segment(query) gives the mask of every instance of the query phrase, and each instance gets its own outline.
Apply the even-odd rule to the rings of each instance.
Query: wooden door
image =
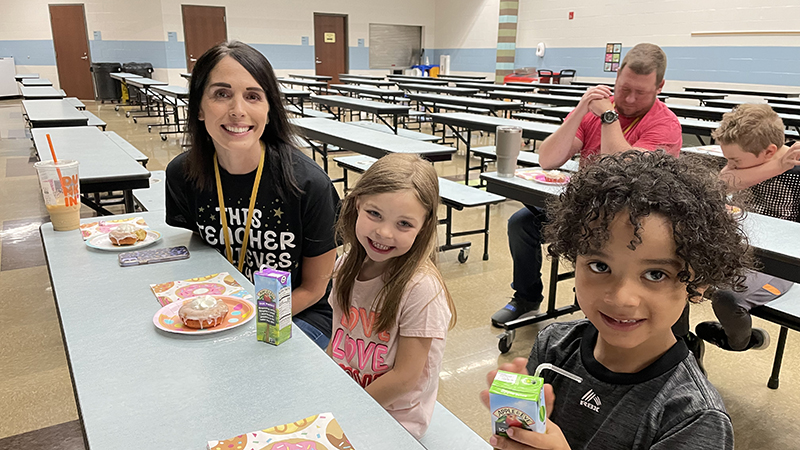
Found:
[[[191,72],[197,59],[210,48],[219,43],[227,40],[227,35],[225,7],[182,5],[182,10],[187,71]]]
[[[95,97],[91,69],[91,58],[89,52],[88,38],[83,4],[67,4],[65,5],[49,5],[50,18],[60,87],[70,96],[93,101]]]
[[[348,36],[347,15],[314,13],[314,27],[315,33],[314,37],[316,74],[334,77],[329,84],[339,83],[338,74],[348,73]]]

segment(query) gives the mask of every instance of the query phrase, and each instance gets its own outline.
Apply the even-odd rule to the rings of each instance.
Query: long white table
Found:
[[[24,99],[31,100],[54,99],[60,99],[66,97],[66,93],[60,90],[57,90],[51,86],[20,86],[19,88],[20,92]]]
[[[166,248],[185,244],[191,253],[189,260],[122,268],[117,263],[117,253],[92,250],[84,244],[79,231],[55,232],[49,222],[40,227],[82,426],[88,447],[94,450],[117,449],[145,449],[196,450],[205,448],[207,440],[227,439],[240,434],[290,422],[323,412],[332,412],[356,449],[425,449],[333,361],[296,327],[290,340],[276,347],[256,340],[255,319],[246,325],[215,334],[190,337],[157,330],[151,320],[160,307],[148,285],[203,276],[226,271],[252,295],[253,287],[225,258],[189,231],[165,226],[163,211],[130,215],[143,217],[151,228],[162,233],[162,240],[150,248]]]
[[[52,160],[46,136],[50,134],[58,160],[79,160],[79,177],[82,202],[101,214],[110,214],[97,202],[98,198],[92,200],[86,194],[113,191],[123,191],[123,201],[126,212],[133,212],[134,204],[131,190],[149,186],[150,172],[137,162],[116,143],[96,127],[79,127],[33,128],[31,132],[39,157],[43,161]]]
[[[49,100],[23,100],[22,105],[28,120],[32,128],[51,127],[80,126],[86,126],[88,123],[88,117],[81,113],[71,102],[64,99],[51,99]]]

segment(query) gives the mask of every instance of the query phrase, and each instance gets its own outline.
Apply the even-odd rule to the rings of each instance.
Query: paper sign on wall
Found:
[[[604,72],[617,72],[619,67],[622,46],[621,43],[608,43],[606,46],[606,50],[604,64]]]
[[[330,33],[326,32],[325,34],[324,32],[324,42],[327,43],[335,43],[336,41],[336,34],[334,33]]]

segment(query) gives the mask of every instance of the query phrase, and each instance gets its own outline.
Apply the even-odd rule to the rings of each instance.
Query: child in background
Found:
[[[333,337],[326,351],[338,364],[417,439],[427,430],[436,400],[439,376],[447,331],[455,322],[454,304],[435,265],[439,194],[437,174],[431,164],[414,154],[391,154],[380,159],[367,170],[344,201],[337,225],[337,235],[343,242],[346,253],[337,261],[330,301],[333,311]]]
[[[744,104],[724,115],[719,127],[712,135],[720,144],[728,163],[720,173],[720,178],[727,183],[730,191],[737,191],[743,202],[753,212],[795,222],[800,221],[800,143],[790,147],[784,144],[785,134],[783,122],[768,104]],[[737,351],[766,349],[770,341],[768,332],[760,328],[752,328],[750,309],[763,305],[784,294],[793,286],[792,282],[758,272],[752,271],[747,274],[746,291],[740,292],[718,289],[710,295],[715,314],[719,320],[699,323],[696,327],[697,336],[725,350]]]
[[[540,331],[528,360],[518,358],[499,369],[531,374],[540,363],[551,363],[583,378],[580,384],[550,372],[544,372],[548,417],[545,434],[511,427],[508,438],[493,435],[489,443],[500,449],[540,448],[557,449],[733,449],[733,428],[720,396],[701,371],[682,339],[676,339],[671,330],[688,301],[698,301],[707,285],[738,287],[745,269],[751,264],[747,243],[735,216],[725,212],[726,188],[713,171],[694,162],[692,157],[674,158],[662,152],[627,152],[605,157],[575,175],[557,200],[547,207],[552,219],[545,229],[549,254],[571,261],[575,267],[575,296],[587,320],[554,323]],[[488,406],[488,391],[481,392],[482,399]]]

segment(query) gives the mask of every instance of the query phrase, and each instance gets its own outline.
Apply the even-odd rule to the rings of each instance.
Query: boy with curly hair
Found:
[[[768,104],[744,104],[724,115],[719,127],[712,135],[721,145],[722,151],[728,162],[719,175],[728,185],[729,192],[738,191],[741,201],[753,212],[800,223],[800,143],[790,147],[784,144],[785,134],[783,122]],[[752,271],[747,273],[746,290],[741,293],[718,288],[710,295],[714,311],[719,321],[700,322],[695,329],[697,336],[723,349],[731,351],[760,350],[766,348],[770,341],[768,332],[760,328],[752,328],[750,309],[765,304],[784,294],[793,286],[792,282],[758,272]]]
[[[531,374],[540,363],[551,363],[583,378],[582,384],[545,371],[548,426],[543,434],[516,428],[509,429],[509,439],[493,435],[489,443],[499,449],[545,448],[552,449],[733,449],[733,428],[719,394],[707,380],[681,338],[676,339],[671,329],[689,301],[699,301],[706,285],[740,288],[745,268],[752,265],[746,239],[735,216],[725,212],[726,188],[711,170],[690,157],[678,159],[661,152],[629,151],[605,157],[575,175],[559,198],[547,207],[552,219],[546,229],[550,255],[569,260],[575,267],[575,294],[586,320],[553,323],[540,332],[528,360],[520,357],[499,369]],[[480,395],[488,406],[488,390]]]

